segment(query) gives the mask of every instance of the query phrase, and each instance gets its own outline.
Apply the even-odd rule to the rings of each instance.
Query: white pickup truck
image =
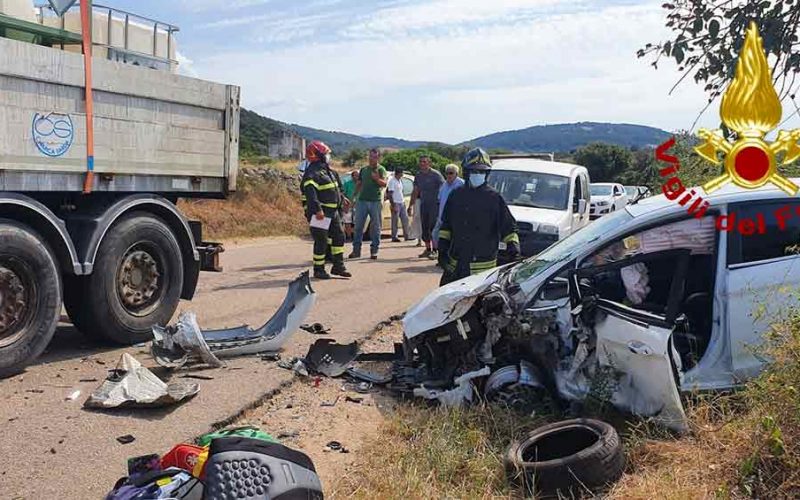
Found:
[[[0,147],[0,378],[19,372],[47,347],[58,324],[63,304],[76,327],[85,334],[124,345],[149,340],[153,324],[169,322],[181,298],[192,299],[201,270],[219,270],[216,257],[221,247],[203,243],[200,223],[187,221],[174,205],[180,197],[223,198],[236,187],[238,156],[239,88],[177,75],[174,26],[98,5],[92,13],[91,57],[82,56],[81,14],[73,8],[60,17],[46,7],[35,8],[32,0],[5,0],[0,3]],[[93,84],[86,88],[87,75],[93,77]]]
[[[589,224],[590,182],[588,170],[583,166],[539,159],[531,155],[496,155],[492,157],[493,168],[487,182],[502,195],[517,222],[520,239],[521,252],[523,256],[532,256],[537,254],[556,242]],[[503,244],[501,244],[499,260],[504,261]]]

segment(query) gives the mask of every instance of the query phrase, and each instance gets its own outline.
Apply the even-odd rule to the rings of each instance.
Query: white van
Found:
[[[498,155],[492,157],[493,167],[487,182],[502,195],[517,222],[522,255],[527,256],[535,255],[560,240],[589,224],[590,182],[588,170],[583,166],[539,159],[529,155]],[[501,244],[500,260],[504,261],[502,253],[504,244]]]

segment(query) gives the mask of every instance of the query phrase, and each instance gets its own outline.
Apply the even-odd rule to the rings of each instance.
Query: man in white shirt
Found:
[[[402,168],[396,168],[392,177],[388,181],[386,195],[391,204],[391,230],[392,242],[398,242],[402,241],[398,237],[398,216],[402,221],[404,240],[410,241],[409,220],[404,202],[403,189],[403,172]]]

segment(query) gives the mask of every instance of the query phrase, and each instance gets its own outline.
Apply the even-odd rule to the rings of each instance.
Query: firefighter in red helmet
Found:
[[[343,206],[349,205],[349,201],[341,194],[342,187],[339,175],[329,167],[331,149],[321,141],[313,141],[307,145],[306,152],[307,165],[301,182],[305,215],[310,224],[310,231],[314,241],[313,252],[314,277],[318,279],[331,279],[331,274],[348,278],[351,277],[344,264],[344,244],[345,238],[342,224],[341,213]],[[329,245],[333,263],[330,275],[325,269],[326,255]]]

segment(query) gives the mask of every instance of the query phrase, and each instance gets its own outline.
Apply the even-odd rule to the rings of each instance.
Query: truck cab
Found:
[[[493,157],[493,168],[487,182],[502,195],[517,222],[520,239],[520,249],[523,256],[536,255],[554,243],[566,237],[585,226],[589,223],[590,183],[588,170],[582,166],[545,160],[525,155],[502,155]],[[500,260],[503,260],[504,244],[501,243],[501,251]]]

